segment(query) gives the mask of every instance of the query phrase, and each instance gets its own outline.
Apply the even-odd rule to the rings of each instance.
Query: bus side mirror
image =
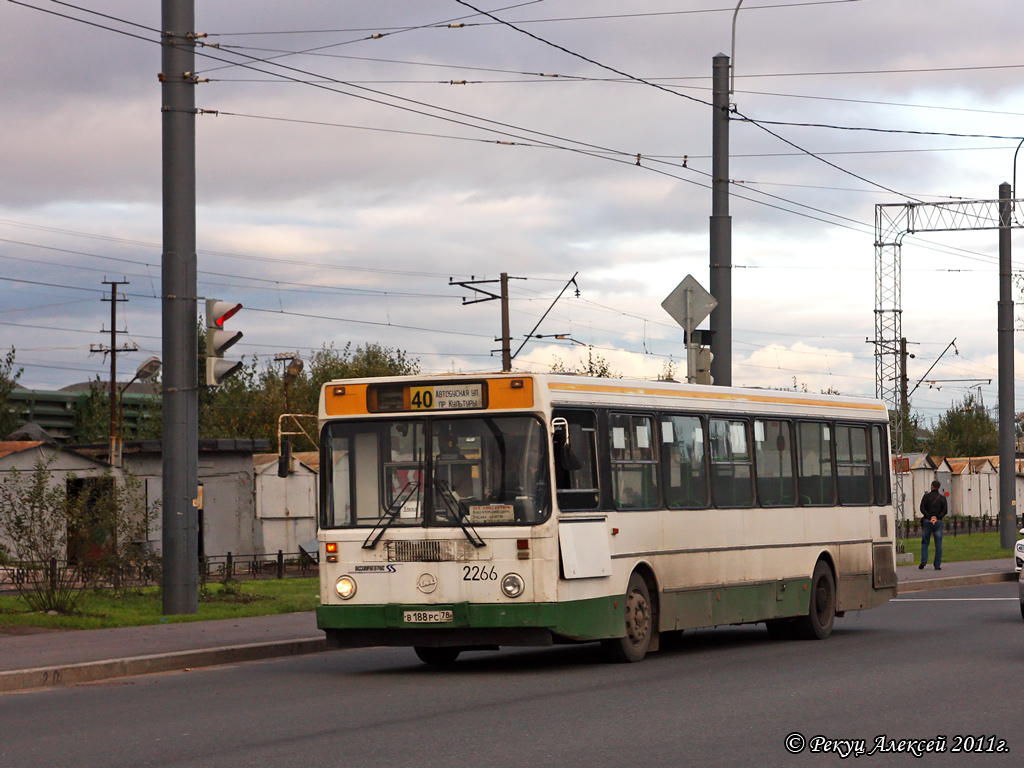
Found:
[[[557,418],[552,421],[554,443],[557,457],[560,468],[568,472],[577,471],[584,466],[584,462],[582,453],[584,442],[583,428],[578,425],[571,425],[563,418]]]

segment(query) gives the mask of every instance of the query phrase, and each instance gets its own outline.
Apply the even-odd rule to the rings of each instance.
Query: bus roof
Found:
[[[888,411],[883,401],[872,398],[767,389],[697,385],[678,382],[599,378],[561,373],[470,373],[348,379],[326,382],[321,393],[320,418],[404,412],[474,410],[537,410],[568,405],[648,408],[653,410],[668,409],[844,418],[875,421],[888,421]],[[467,400],[451,400],[439,407],[410,406],[410,393],[427,391],[466,394]],[[386,390],[393,394],[395,404],[403,397],[402,405],[384,408],[371,405],[371,393]],[[485,381],[490,386],[474,388]],[[485,389],[493,393],[488,400]]]

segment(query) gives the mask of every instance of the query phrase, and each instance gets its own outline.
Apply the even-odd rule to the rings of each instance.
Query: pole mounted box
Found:
[[[223,359],[224,352],[240,340],[243,336],[242,332],[224,329],[225,322],[236,314],[243,306],[239,303],[223,301],[216,299],[206,299],[206,385],[211,386],[218,386],[242,367],[241,361]]]

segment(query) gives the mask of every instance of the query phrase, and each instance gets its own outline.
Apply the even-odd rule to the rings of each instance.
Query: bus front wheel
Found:
[[[429,647],[415,646],[414,650],[418,658],[423,662],[432,666],[448,666],[454,663],[462,650],[457,647]]]
[[[836,614],[836,592],[835,581],[830,568],[825,561],[819,560],[816,565],[811,580],[810,604],[808,614],[795,620],[795,628],[799,636],[804,639],[825,639],[830,636]]]
[[[654,629],[654,614],[649,589],[645,580],[639,573],[634,572],[630,578],[626,592],[624,609],[625,617],[625,636],[601,641],[606,654],[610,661],[626,663],[638,662],[644,658],[650,646]]]

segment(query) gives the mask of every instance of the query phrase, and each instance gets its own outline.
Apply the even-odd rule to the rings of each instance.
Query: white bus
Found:
[[[317,622],[335,647],[411,646],[425,663],[450,664],[464,650],[601,641],[610,659],[636,662],[659,647],[660,634],[699,627],[764,622],[772,637],[828,638],[836,616],[881,604],[896,594],[887,410],[882,401],[801,393],[557,375],[487,374],[466,376],[408,377],[332,381],[323,386],[319,412],[321,437],[320,594]]]

